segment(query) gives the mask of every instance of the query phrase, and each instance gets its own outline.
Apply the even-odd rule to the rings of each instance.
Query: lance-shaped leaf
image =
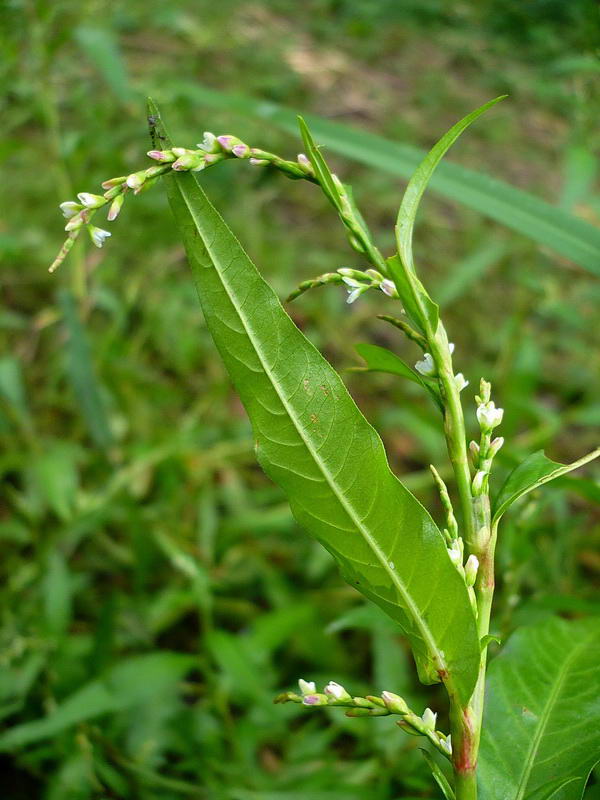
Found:
[[[433,385],[424,380],[420,374],[411,368],[398,356],[386,348],[368,343],[358,343],[354,347],[367,364],[365,371],[372,371],[383,372],[403,377],[423,387],[430,395],[441,411],[443,407],[439,395]]]
[[[494,501],[493,520],[496,525],[504,513],[516,500],[540,486],[564,475],[578,468],[600,456],[600,447],[577,461],[567,465],[552,461],[546,457],[543,451],[538,451],[527,458],[510,473]]]
[[[598,691],[600,655],[600,620],[570,621],[553,618],[539,625],[519,630],[509,640],[504,651],[491,663],[486,690],[486,707],[480,756],[479,776],[483,800],[575,800],[581,796],[591,769],[600,758],[600,696]]]
[[[435,170],[445,154],[467,127],[486,111],[505,97],[501,96],[483,105],[466,116],[449,129],[433,147],[421,162],[412,176],[405,191],[398,214],[396,225],[396,235],[399,259],[387,260],[391,273],[406,310],[413,321],[424,331],[428,330],[435,335],[439,317],[439,308],[431,299],[416,275],[413,261],[412,244],[414,226],[421,198]]]
[[[258,459],[265,472],[286,491],[295,518],[335,556],[347,581],[379,605],[399,623],[411,642],[422,681],[430,683],[442,679],[465,699],[470,696],[476,679],[479,651],[474,618],[463,581],[450,562],[442,536],[426,510],[390,471],[380,438],[358,410],[336,372],[292,322],[227,225],[209,201],[193,173],[170,176],[167,191],[195,279],[206,322],[252,423]]]

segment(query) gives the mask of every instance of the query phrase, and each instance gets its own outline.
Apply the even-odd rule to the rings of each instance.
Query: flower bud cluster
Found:
[[[430,378],[438,377],[438,369],[431,354],[429,352],[425,352],[422,360],[417,361],[415,365],[415,370],[425,377]],[[453,376],[455,385],[458,391],[460,392],[469,385],[469,381],[465,379],[463,373],[459,372]],[[454,351],[455,347],[454,343],[449,343],[448,348],[451,355]]]
[[[393,298],[398,298],[398,294],[394,283],[372,268],[364,271],[350,268],[341,268],[333,273],[326,273],[313,279],[301,283],[296,290],[288,296],[287,301],[291,301],[310,289],[331,283],[336,284],[345,284],[348,292],[347,304],[351,304],[367,291],[372,288],[380,289],[386,295]]]
[[[471,489],[474,497],[479,497],[488,493],[489,476],[493,460],[504,443],[503,437],[492,438],[492,431],[501,424],[504,412],[502,408],[497,408],[491,398],[491,384],[482,379],[480,385],[480,394],[476,396],[477,408],[476,414],[481,432],[480,442],[471,442],[469,447],[473,464],[476,470]]]
[[[397,724],[407,733],[417,736],[424,736],[446,757],[451,758],[452,750],[450,737],[435,729],[437,714],[427,707],[421,717],[410,710],[404,698],[394,693],[385,691],[379,696],[353,697],[341,684],[331,681],[325,686],[322,692],[318,692],[314,682],[301,679],[298,681],[300,693],[286,692],[276,697],[274,703],[294,702],[309,707],[336,706],[349,708],[345,715],[351,717],[400,715],[402,719]]]

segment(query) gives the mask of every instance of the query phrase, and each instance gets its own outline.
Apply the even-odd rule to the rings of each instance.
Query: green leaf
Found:
[[[429,752],[421,748],[420,749],[431,771],[433,778],[443,793],[445,800],[455,800],[455,794],[449,782],[442,771]]]
[[[306,123],[303,118],[299,116],[298,121],[300,131],[307,157],[310,160],[318,180],[325,193],[336,208],[339,208],[338,195],[338,190],[333,180],[331,171],[317,146],[314,141]]]
[[[504,650],[491,664],[486,691],[486,705],[480,759],[480,785],[483,793],[482,800],[573,800],[581,796],[590,771],[600,756],[600,697],[598,693],[598,665],[600,661],[600,617],[584,621],[569,621],[553,618],[539,625],[519,630],[509,640]]]
[[[416,275],[413,261],[412,242],[414,226],[421,198],[436,168],[447,151],[465,129],[487,110],[504,97],[498,97],[472,112],[457,123],[438,141],[421,162],[410,179],[401,203],[396,222],[396,238],[400,261],[388,262],[400,296],[411,319],[423,330],[435,334],[439,318],[439,308],[431,299]]]
[[[412,369],[401,359],[397,355],[386,348],[376,345],[368,343],[357,343],[355,348],[359,354],[366,362],[368,371],[374,371],[383,372],[403,377],[423,387],[432,397],[441,410],[443,407],[439,397],[435,391],[434,387],[423,379],[419,373]]]
[[[500,223],[596,274],[600,274],[600,230],[592,224],[513,186],[482,173],[447,161],[440,164],[431,180],[430,188],[439,195],[460,203]],[[409,179],[425,154],[423,150],[409,145],[390,141],[371,133],[312,115],[305,115],[312,130],[322,144],[339,153],[366,165],[380,169],[391,175]],[[293,133],[296,129],[296,113],[291,109],[266,101],[211,89],[195,84],[180,81],[166,89],[172,97],[187,97],[200,105],[226,109],[262,119],[273,125]]]
[[[330,551],[338,562],[347,581],[379,605],[402,626],[412,645],[423,682],[435,682],[441,678],[454,684],[464,700],[472,691],[479,659],[479,646],[464,583],[450,562],[442,536],[427,511],[390,471],[380,438],[358,410],[336,372],[293,323],[199,185],[195,174],[171,176],[167,181],[167,191],[186,249],[208,326],[253,425],[258,460],[267,474],[286,492],[296,519]]]
[[[91,352],[86,331],[80,320],[75,298],[70,291],[64,289],[59,292],[59,301],[63,314],[67,337],[65,353],[67,374],[72,385],[77,402],[91,437],[95,444],[104,449],[108,448],[113,442],[105,407],[93,365]]]
[[[549,460],[541,450],[531,455],[511,472],[496,497],[493,507],[493,523],[497,524],[504,513],[516,500],[540,486],[564,475],[597,458],[600,454],[600,447],[577,461],[567,465]]]
[[[414,273],[414,268],[412,252],[412,236],[416,217],[421,198],[436,168],[447,151],[458,138],[476,119],[506,96],[506,94],[488,102],[466,116],[449,129],[427,154],[411,177],[404,194],[398,214],[396,226],[399,255],[406,269]]]

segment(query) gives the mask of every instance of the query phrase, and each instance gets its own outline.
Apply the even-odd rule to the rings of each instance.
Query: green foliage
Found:
[[[581,796],[591,770],[598,760],[600,751],[600,708],[596,679],[600,657],[600,622],[597,618],[584,621],[549,620],[540,625],[516,631],[490,668],[486,693],[487,697],[481,755],[481,795],[484,800],[572,800]]]
[[[440,675],[466,699],[475,685],[479,646],[464,584],[448,557],[443,539],[426,510],[390,471],[380,439],[355,406],[337,374],[294,325],[193,176],[176,174],[167,185],[173,211],[184,241],[207,324],[252,422],[258,459],[266,473],[285,490],[296,519],[333,554],[347,580],[399,622],[414,648],[421,679],[428,684],[440,680]],[[151,113],[158,117],[158,110],[151,104]]]
[[[565,465],[554,462],[546,457],[543,451],[539,451],[531,455],[515,468],[507,477],[494,502],[493,520],[497,524],[505,512],[515,501],[544,484],[561,477],[595,459],[600,456],[600,447],[587,455],[570,464]]]

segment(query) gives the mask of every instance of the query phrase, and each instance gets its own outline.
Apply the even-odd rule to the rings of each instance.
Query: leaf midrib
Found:
[[[590,640],[596,636],[592,632],[586,639],[573,649],[561,667],[552,685],[551,691],[537,727],[536,732],[531,742],[524,765],[525,769],[522,773],[514,800],[523,800],[525,790],[534,766],[534,760],[545,732],[552,711],[565,680],[567,671],[581,650],[587,647]]]
[[[237,306],[219,270],[217,270],[222,286],[245,329],[251,343],[265,373],[268,377],[299,436],[303,441],[313,460],[317,465],[339,502],[374,553],[379,561],[381,566],[388,575],[402,597],[414,619],[426,645],[435,658],[438,669],[448,671],[448,666],[443,655],[438,648],[429,627],[423,622],[419,611],[396,572],[390,568],[384,553],[374,541],[369,533],[363,526],[352,505],[348,503],[337,487],[335,480],[327,468],[321,461],[305,437],[302,430],[297,424],[286,401],[280,392],[278,385],[266,364],[259,346],[255,342],[245,316]],[[179,192],[196,224],[198,231],[200,227],[193,209],[179,183],[180,176],[176,176],[176,184]],[[217,260],[212,258],[212,249],[202,236],[204,245],[216,268]]]

